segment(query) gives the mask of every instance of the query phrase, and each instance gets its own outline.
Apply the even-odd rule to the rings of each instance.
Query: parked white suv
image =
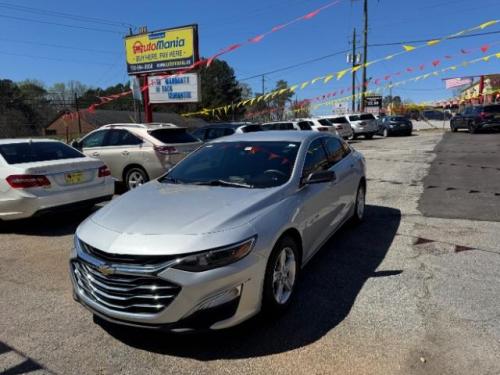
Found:
[[[188,133],[187,129],[171,124],[114,124],[106,125],[88,134],[80,140],[73,142],[73,146],[81,150],[84,154],[102,160],[109,168],[113,177],[118,181],[123,181],[128,189],[132,189],[150,180],[159,177],[181,160],[188,154],[200,146],[202,142]]]
[[[324,118],[299,118],[301,119],[297,119],[297,121],[304,121],[308,122],[311,127],[313,131],[326,132],[328,132],[334,135],[340,136],[335,127],[330,121]]]
[[[344,116],[349,122],[354,133],[353,138],[363,135],[365,138],[370,139],[378,132],[378,126],[377,121],[374,115],[370,113],[360,113],[356,114],[349,114]]]
[[[341,115],[330,115],[328,116],[320,116],[319,118],[323,119],[327,119],[328,121],[332,123],[339,135],[341,137],[346,140],[347,139],[351,138],[353,135],[353,131],[348,121],[345,116]]]

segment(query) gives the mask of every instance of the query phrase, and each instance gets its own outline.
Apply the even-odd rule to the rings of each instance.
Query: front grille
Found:
[[[106,275],[102,273],[94,266],[79,259],[71,262],[73,272],[78,288],[90,299],[98,304],[115,311],[132,313],[145,314],[157,313],[164,309],[173,301],[180,291],[182,287],[153,275],[135,276],[117,273]]]

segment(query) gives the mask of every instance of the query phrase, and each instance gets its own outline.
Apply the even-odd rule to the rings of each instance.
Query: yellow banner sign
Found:
[[[163,30],[142,34],[130,36],[125,38],[126,57],[128,73],[132,75],[153,72],[166,71],[186,68],[192,65],[197,57],[198,42],[197,37],[197,25],[191,25],[185,27]]]

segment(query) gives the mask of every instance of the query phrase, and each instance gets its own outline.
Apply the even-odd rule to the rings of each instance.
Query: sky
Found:
[[[243,41],[269,30],[274,26],[299,17],[328,3],[333,0],[256,0],[250,1],[218,0],[154,0],[132,1],[88,0],[84,1],[58,0],[0,0],[0,78],[16,81],[31,79],[42,81],[48,86],[58,82],[77,80],[94,87],[105,87],[127,81],[123,38],[131,26],[135,32],[139,26],[147,26],[149,31],[195,23],[199,25],[200,55],[209,56],[231,44]],[[338,4],[323,11],[312,19],[296,23],[287,28],[269,35],[260,42],[245,46],[222,57],[234,68],[237,78],[249,84],[256,93],[261,91],[262,77],[247,78],[325,56],[336,55],[290,69],[264,75],[266,92],[271,90],[280,78],[292,85],[348,67],[345,51],[352,49],[351,40],[354,26],[360,36],[363,24],[362,0],[340,0]],[[369,0],[369,45],[426,40],[445,36],[500,17],[499,0]],[[500,23],[481,31],[492,33],[488,35],[444,41],[434,46],[422,48],[369,67],[367,77],[374,79],[399,71],[405,72],[400,77],[391,77],[394,81],[406,79],[419,74],[406,72],[406,68],[424,64],[431,67],[431,62],[439,59],[444,67],[482,56],[479,46],[489,45],[487,54],[500,52]],[[393,88],[392,94],[417,102],[452,98],[452,92],[443,88],[443,75]],[[296,92],[299,99],[309,98],[350,86],[351,77],[347,74],[341,81],[332,80],[327,84],[317,84]],[[500,59],[492,59],[487,63],[480,63],[456,70],[452,76],[461,76],[500,73]],[[368,60],[376,59],[402,50],[401,45],[368,47]],[[475,49],[469,55],[461,54],[460,49]],[[445,55],[453,56],[451,60],[444,60]],[[423,43],[407,43],[418,46]],[[359,37],[358,46],[363,46]],[[433,71],[429,67],[424,72]]]

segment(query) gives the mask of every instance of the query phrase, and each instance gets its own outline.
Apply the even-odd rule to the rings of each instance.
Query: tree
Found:
[[[298,117],[302,117],[306,118],[311,117],[311,110],[310,101],[307,99],[299,101],[295,100],[293,101],[290,108],[292,111],[292,117],[294,118]]]

